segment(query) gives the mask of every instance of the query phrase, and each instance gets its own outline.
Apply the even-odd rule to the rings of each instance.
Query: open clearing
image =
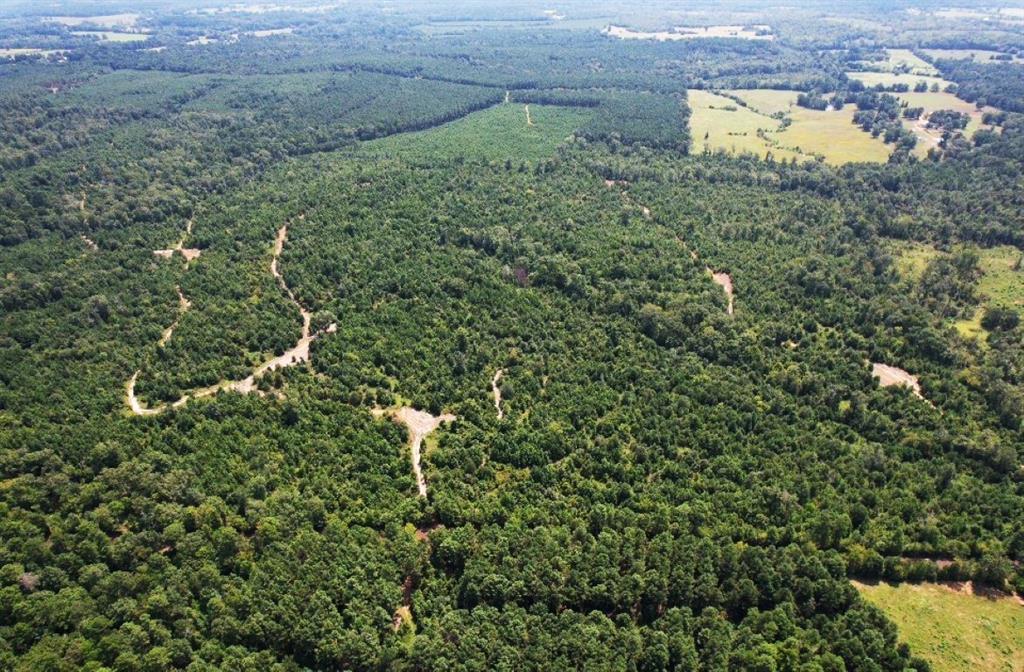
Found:
[[[93,37],[101,41],[110,42],[130,42],[145,41],[152,36],[146,33],[131,33],[111,31],[103,31],[81,30],[79,31],[71,31],[72,35],[89,37]]]
[[[619,26],[609,25],[601,33],[619,39],[631,39],[669,41],[690,39],[729,38],[753,40],[773,40],[774,36],[771,32],[770,27],[765,25],[746,26],[738,25],[719,25],[696,27],[675,27],[668,30],[651,32],[634,30]]]
[[[977,292],[982,303],[971,319],[955,321],[955,326],[963,336],[972,338],[986,333],[979,323],[986,307],[1002,307],[1024,312],[1024,271],[1017,268],[1023,254],[1013,246],[1000,246],[977,250],[982,275],[977,285]],[[891,247],[898,273],[908,281],[917,282],[931,259],[946,253],[924,244],[893,241]]]
[[[938,70],[929,63],[918,56],[912,51],[908,49],[886,49],[887,58],[882,61],[863,62],[861,67],[880,72],[901,72],[913,75],[934,76],[939,76]]]
[[[112,28],[128,28],[136,24],[141,15],[136,13],[121,13],[119,14],[89,16],[58,16],[46,17],[43,21],[54,23],[58,23],[66,26],[73,27],[85,25],[91,25]]]
[[[362,143],[359,151],[381,156],[426,161],[459,156],[482,160],[518,160],[535,161],[550,157],[561,143],[587,122],[593,114],[592,110],[531,104],[529,108],[529,125],[524,122],[524,110],[517,105],[499,105],[470,114],[460,119],[426,130],[400,134]]]
[[[1013,597],[985,596],[974,594],[968,584],[902,584],[897,586],[881,583],[873,585],[854,582],[855,586],[864,598],[884,611],[898,626],[900,640],[909,644],[914,654],[928,660],[935,672],[1014,672],[1024,669],[1024,607]]]
[[[881,363],[872,363],[872,375],[878,378],[880,387],[899,386],[904,386],[910,388],[916,396],[923,399],[918,378],[905,370],[897,367]]]
[[[913,131],[918,138],[918,143],[915,147],[915,154],[922,156],[926,155],[929,148],[937,145],[943,135],[940,130],[926,128],[926,117],[937,110],[953,110],[967,114],[970,118],[967,126],[963,131],[964,137],[971,138],[977,130],[983,128],[982,117],[987,112],[996,112],[996,108],[988,107],[978,109],[975,104],[963,100],[948,92],[907,92],[895,94],[898,98],[907,103],[908,107],[920,107],[925,110],[921,120],[904,120],[904,125]]]
[[[853,162],[886,162],[892,149],[853,124],[854,106],[838,110],[821,111],[802,108],[795,104],[799,92],[756,89],[724,92],[745,101],[748,106],[744,108],[731,98],[701,90],[689,90],[688,95],[691,108],[691,132],[696,149],[720,150],[732,153],[752,152],[763,158],[769,151],[776,160],[786,159],[809,160],[820,158],[826,162],[835,165]],[[792,122],[784,128],[781,120],[771,115],[786,115]]]
[[[426,481],[421,468],[421,449],[424,439],[443,424],[455,421],[457,416],[447,413],[436,416],[432,416],[429,412],[418,410],[409,406],[404,406],[397,409],[383,409],[375,408],[371,412],[374,417],[390,416],[394,421],[405,425],[408,429],[412,464],[420,497],[427,497]]]
[[[996,58],[1005,55],[1001,52],[981,49],[922,49],[921,51],[930,57],[939,60],[970,60],[977,63],[985,63],[989,64],[1000,63],[1020,63],[1024,61],[1020,56],[1013,56],[1008,60],[1003,60]]]
[[[870,89],[879,85],[887,88],[898,85],[906,85],[911,91],[920,82],[925,82],[930,89],[934,83],[942,91],[952,83],[940,77],[919,75],[902,73],[898,74],[890,72],[875,72],[851,71],[845,73],[849,79],[859,81]]]

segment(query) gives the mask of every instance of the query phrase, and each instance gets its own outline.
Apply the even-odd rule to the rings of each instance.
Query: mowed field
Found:
[[[897,624],[900,640],[909,644],[913,653],[930,662],[933,672],[1018,672],[1024,668],[1024,608],[1016,598],[1006,596],[992,597],[977,595],[966,589],[944,584],[902,584],[897,586],[881,583],[872,585],[854,582],[855,586],[864,598],[878,607]]]
[[[837,111],[820,111],[801,108],[795,104],[799,92],[757,89],[727,91],[728,96],[734,96],[746,102],[746,108],[729,97],[699,90],[689,91],[691,133],[694,151],[710,150],[734,153],[751,152],[763,157],[770,152],[775,159],[815,160],[820,157],[825,162],[836,165],[852,162],[885,162],[892,150],[880,140],[871,136],[852,123],[853,106]],[[791,123],[785,128],[779,115],[788,117]]]
[[[934,83],[938,86],[939,90],[943,90],[952,83],[940,77],[901,73],[865,71],[851,71],[846,73],[848,78],[862,82],[865,86],[870,88],[880,85],[887,87],[903,84],[911,90],[920,82],[924,81],[930,89]]]
[[[1024,271],[1017,268],[1023,254],[1011,245],[984,249],[978,249],[980,267],[982,274],[976,288],[981,304],[971,319],[955,321],[954,325],[963,336],[971,338],[986,334],[979,321],[987,307],[1012,308],[1024,314]],[[895,259],[896,268],[900,276],[911,282],[919,281],[929,262],[936,257],[945,253],[923,243],[909,243],[902,241],[893,241],[891,249]]]
[[[555,152],[556,148],[591,118],[592,111],[587,109],[534,105],[529,106],[531,125],[527,125],[526,107],[520,103],[507,103],[472,113],[462,118],[434,128],[410,133],[403,133],[363,143],[359,151],[377,155],[413,160],[435,161],[439,158],[462,157],[481,160],[535,161],[549,157]]]

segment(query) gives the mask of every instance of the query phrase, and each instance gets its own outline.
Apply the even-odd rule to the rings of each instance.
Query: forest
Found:
[[[0,15],[0,670],[653,670],[851,672],[1014,669],[1024,636],[1004,623],[984,664],[928,645],[898,611],[871,598],[910,585],[1013,606],[1024,593],[1024,191],[1024,26],[992,9],[948,15],[945,5],[813,2],[805,8],[700,1],[683,14],[674,2],[499,6],[472,0],[430,7],[421,2],[257,5],[195,0],[103,4],[63,0],[60,16],[18,0]],[[787,156],[709,148],[693,130],[693,95],[708,91],[722,137],[764,141],[843,123],[844,141],[878,143],[883,160],[830,160],[798,146]],[[664,32],[662,39],[619,39],[606,26]],[[905,87],[903,78],[925,71],[944,86]],[[680,38],[683,23],[710,35]]]

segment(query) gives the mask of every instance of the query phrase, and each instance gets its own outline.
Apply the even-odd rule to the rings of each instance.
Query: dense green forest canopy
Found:
[[[15,0],[0,15],[0,670],[528,669],[844,671],[930,670],[882,612],[863,601],[849,580],[968,581],[995,592],[1024,594],[1024,276],[1024,12],[1020,7],[948,9],[944,2],[815,3],[782,9],[771,3],[572,3],[556,9],[537,3],[274,3],[77,1],[46,6]],[[715,124],[744,116],[764,126],[720,129],[741,145],[841,123],[854,142],[884,139],[887,162],[826,162],[812,154],[712,150],[692,134],[694,89],[723,94]]]

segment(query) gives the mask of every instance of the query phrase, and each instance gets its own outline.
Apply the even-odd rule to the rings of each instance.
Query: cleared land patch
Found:
[[[900,639],[910,645],[914,654],[928,660],[935,672],[970,672],[1007,671],[1024,669],[1024,607],[1014,598],[994,595],[984,596],[976,594],[965,584],[909,584],[893,585],[881,583],[873,585],[854,582],[855,586],[864,598],[884,611],[898,626]]]
[[[130,42],[145,41],[152,36],[146,33],[132,33],[112,31],[102,31],[82,30],[80,31],[73,31],[70,33],[77,36],[94,37],[100,41],[111,42]]]
[[[937,146],[942,137],[941,130],[927,128],[927,117],[937,110],[952,110],[966,114],[971,118],[963,131],[964,137],[971,138],[976,131],[984,127],[982,120],[985,112],[996,112],[996,108],[988,107],[978,109],[975,104],[963,100],[948,92],[908,92],[895,94],[911,108],[920,107],[925,111],[920,120],[904,120],[904,125],[911,129],[919,139],[914,152],[922,157],[930,147]]]
[[[1010,245],[977,250],[979,257],[978,263],[982,273],[977,289],[982,304],[970,319],[956,321],[954,325],[962,335],[973,338],[985,333],[980,322],[986,308],[995,307],[1012,309],[1020,313],[1024,312],[1024,272],[1021,268],[1022,251]],[[891,249],[894,255],[897,272],[911,282],[918,282],[931,260],[946,253],[924,244],[893,241]]]
[[[933,84],[938,86],[939,90],[943,90],[952,83],[940,77],[902,73],[857,71],[846,72],[848,79],[859,81],[867,87],[872,88],[880,85],[886,88],[905,84],[911,91],[919,82],[925,82],[930,89]]]
[[[669,41],[690,39],[729,38],[753,40],[773,40],[774,36],[769,26],[765,25],[754,25],[750,26],[736,25],[718,25],[695,27],[676,27],[663,31],[639,31],[619,26],[609,25],[601,32],[609,36],[621,39],[634,39],[664,41]]]
[[[751,152],[763,157],[770,152],[775,159],[810,160],[820,158],[828,163],[837,165],[856,161],[885,162],[892,151],[878,138],[874,138],[852,123],[855,109],[850,105],[840,110],[810,110],[796,105],[798,91],[756,90],[730,90],[721,95],[699,90],[690,90],[689,97],[691,112],[690,126],[695,149],[721,150],[731,153]],[[783,123],[782,116],[790,119],[788,126]],[[738,98],[748,105],[743,106],[732,98]]]
[[[483,160],[539,160],[551,156],[557,147],[592,117],[593,110],[531,104],[529,108],[529,124],[525,123],[523,108],[511,105],[500,105],[469,114],[465,117],[431,129],[386,137],[361,144],[359,151],[376,155],[414,160],[435,160],[439,157],[461,156]]]
[[[900,72],[914,75],[939,76],[938,70],[932,65],[918,56],[912,51],[908,49],[886,49],[886,60],[878,61],[864,62],[862,67],[881,72]]]
[[[1024,59],[1018,56],[1010,55],[1010,59],[1000,58],[1008,55],[1001,52],[992,50],[976,49],[922,49],[921,51],[928,56],[937,60],[970,60],[977,63],[1017,63],[1024,62]]]

